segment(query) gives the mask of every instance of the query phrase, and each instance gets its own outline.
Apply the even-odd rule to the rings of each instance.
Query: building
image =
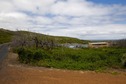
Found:
[[[92,48],[98,48],[105,47],[109,47],[110,45],[110,43],[108,42],[91,42],[93,43],[89,43],[89,47]]]

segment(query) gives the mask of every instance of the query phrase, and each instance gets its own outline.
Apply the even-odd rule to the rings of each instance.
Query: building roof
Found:
[[[109,42],[91,42],[93,43],[88,43],[91,44],[107,44]]]

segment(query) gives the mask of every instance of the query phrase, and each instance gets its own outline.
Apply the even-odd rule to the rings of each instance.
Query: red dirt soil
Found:
[[[126,84],[126,73],[124,72],[119,72],[119,74],[113,75],[115,74],[107,73],[97,73],[93,71],[75,71],[69,70],[51,69],[39,67],[33,67],[25,65],[23,65],[19,63],[18,62],[16,58],[17,58],[17,55],[10,53],[3,63],[3,65],[1,69],[0,70],[0,84]]]

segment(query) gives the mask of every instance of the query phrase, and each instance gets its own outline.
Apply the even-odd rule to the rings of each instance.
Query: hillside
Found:
[[[7,30],[0,28],[0,44],[10,42],[15,33],[12,31]]]
[[[77,39],[77,38],[66,37],[60,36],[55,36],[54,38],[58,40],[59,43],[88,43],[89,41]]]
[[[23,34],[29,34],[36,35],[42,37],[48,37],[54,39],[59,43],[86,43],[90,41],[86,41],[75,38],[68,37],[58,36],[54,36],[46,35],[38,33],[31,32],[27,31],[13,31],[2,29],[0,29],[0,44],[10,42],[13,36],[20,33]]]

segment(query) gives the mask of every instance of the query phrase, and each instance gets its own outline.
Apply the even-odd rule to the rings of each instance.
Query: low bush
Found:
[[[125,54],[123,53],[126,53],[126,48],[108,48],[90,49],[72,49],[60,47],[61,48],[56,48],[52,50],[48,51],[42,50],[44,49],[37,49],[29,48],[31,49],[25,48],[19,48],[18,52],[19,56],[19,58],[20,62],[24,63],[28,63],[33,64],[39,66],[49,67],[60,68],[68,69],[85,70],[96,70],[108,68],[121,68],[123,62],[124,67],[125,66],[126,60],[122,62],[122,58],[124,60]]]
[[[47,54],[46,51],[39,49],[36,50],[36,49],[20,48],[19,49],[18,47],[17,52],[19,55],[19,61],[23,63],[27,63],[25,64],[36,62],[44,59],[49,58],[48,52]]]

